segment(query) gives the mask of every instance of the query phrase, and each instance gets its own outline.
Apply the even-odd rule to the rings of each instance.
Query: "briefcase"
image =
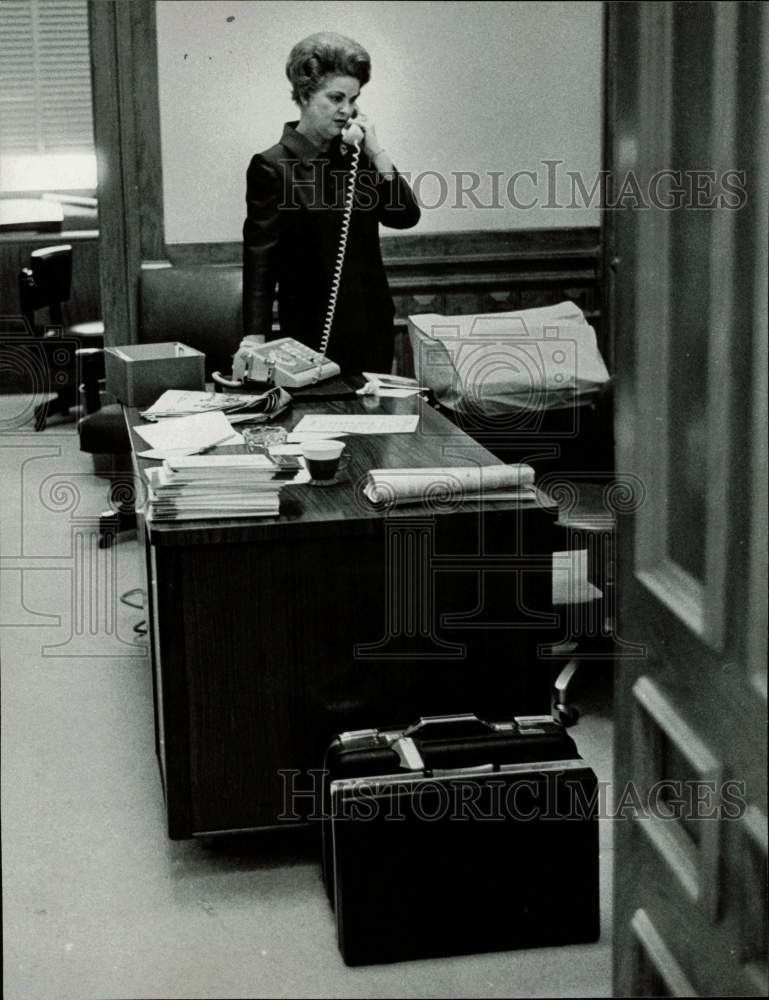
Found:
[[[323,806],[323,876],[335,913],[338,944],[348,966],[499,950],[591,942],[599,937],[598,788],[595,774],[580,757],[573,740],[550,716],[528,716],[490,725],[470,715],[424,718],[408,729],[396,731],[364,730],[339,734],[327,751]]]

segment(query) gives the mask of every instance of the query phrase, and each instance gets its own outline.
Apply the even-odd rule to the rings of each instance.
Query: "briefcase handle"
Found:
[[[403,737],[434,738],[456,738],[460,736],[471,736],[486,735],[498,731],[496,727],[479,719],[475,714],[462,714],[421,717],[418,721],[404,730]]]

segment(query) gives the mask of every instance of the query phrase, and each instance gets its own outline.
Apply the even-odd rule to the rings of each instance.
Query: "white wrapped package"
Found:
[[[373,503],[389,503],[481,498],[496,499],[523,498],[534,496],[534,469],[526,464],[500,465],[482,467],[402,468],[378,469],[369,471],[363,493]]]
[[[593,398],[609,382],[609,374],[598,349],[595,332],[575,303],[564,302],[554,306],[517,312],[482,314],[448,317],[437,314],[422,314],[409,317],[409,331],[417,378],[420,384],[428,386],[442,404],[456,411],[475,412],[482,415],[497,415],[520,409],[539,411],[567,406]]]

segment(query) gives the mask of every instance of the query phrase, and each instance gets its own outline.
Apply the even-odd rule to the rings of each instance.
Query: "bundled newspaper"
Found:
[[[431,468],[395,468],[369,470],[363,494],[373,503],[386,504],[409,502],[439,502],[458,499],[532,499],[536,496],[533,467],[525,464]]]

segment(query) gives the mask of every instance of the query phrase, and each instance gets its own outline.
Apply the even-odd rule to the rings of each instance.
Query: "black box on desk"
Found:
[[[135,344],[105,348],[105,366],[106,388],[117,400],[126,405],[142,407],[150,405],[167,389],[205,390],[205,356],[200,351],[178,342],[167,343]]]

